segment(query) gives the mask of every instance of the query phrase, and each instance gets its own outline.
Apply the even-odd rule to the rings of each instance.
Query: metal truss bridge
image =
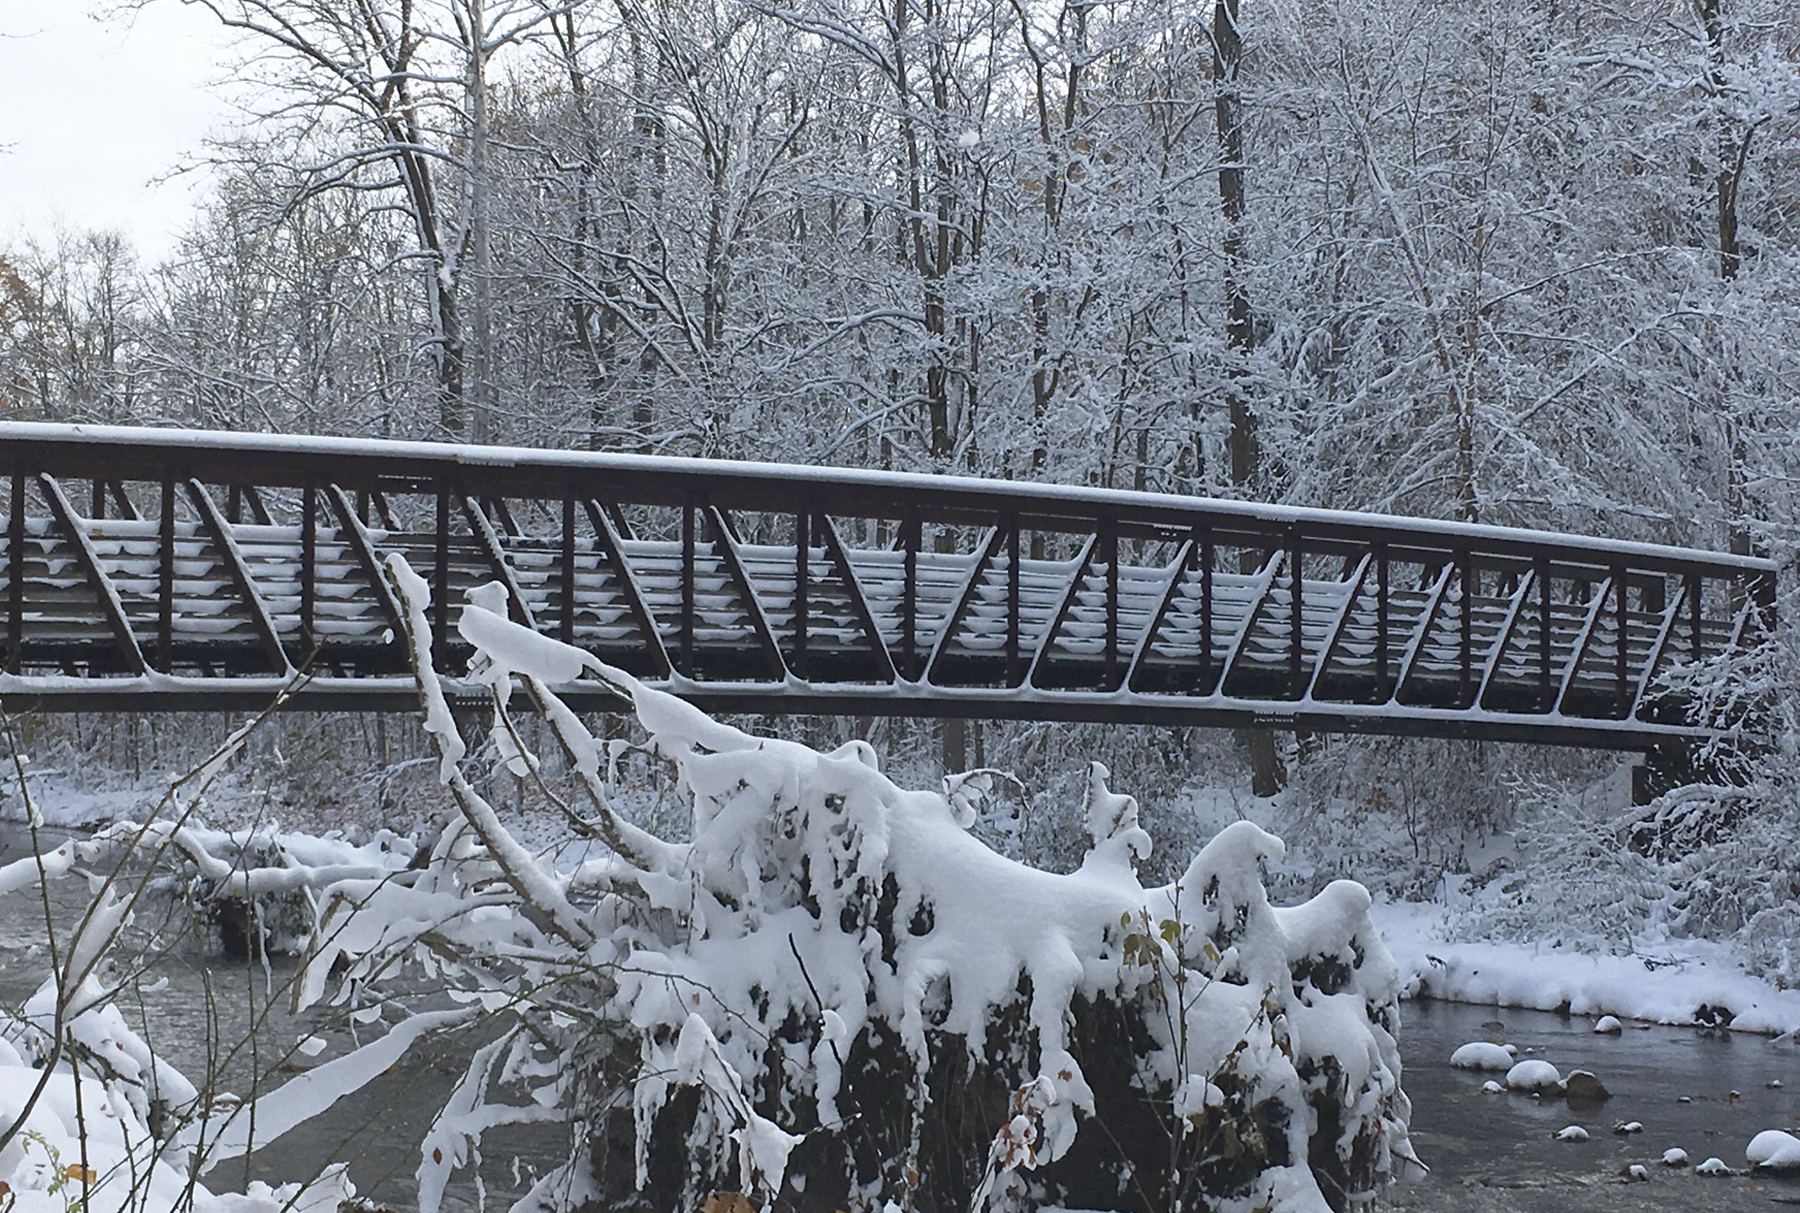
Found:
[[[433,586],[434,662],[453,681],[470,656],[453,626],[465,590],[496,579],[508,586],[515,618],[714,711],[1164,723],[1477,738],[1644,750],[1706,736],[1662,678],[1674,668],[1758,644],[1774,606],[1775,566],[1763,559],[1489,527],[1104,490],[811,467],[325,438],[17,423],[0,425],[4,558],[0,588],[0,700],[45,710],[235,710],[263,708],[299,668],[312,674],[291,705],[329,710],[415,708],[396,602],[379,569],[397,551]],[[578,707],[617,707],[591,682],[567,689]]]

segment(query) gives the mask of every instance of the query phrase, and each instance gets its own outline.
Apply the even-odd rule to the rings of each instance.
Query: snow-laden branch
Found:
[[[340,934],[362,987],[392,958],[426,943],[477,984],[483,1004],[535,1027],[508,1046],[525,1051],[594,1048],[640,1059],[624,1081],[646,1197],[690,1203],[705,1191],[661,1191],[666,1174],[780,1194],[793,1175],[810,1185],[850,1173],[899,1192],[930,1107],[937,1058],[947,1050],[983,1058],[982,1080],[1022,1091],[1024,1128],[963,1142],[973,1171],[934,1176],[966,1202],[985,1162],[984,1196],[1008,1191],[1022,1168],[1069,1194],[1119,1145],[1082,1124],[1120,1114],[1088,1066],[1129,1064],[1131,1089],[1172,1104],[1178,1089],[1218,1093],[1166,1113],[1195,1152],[1175,1182],[1212,1195],[1252,1196],[1294,1213],[1327,1207],[1311,1168],[1267,1161],[1311,1158],[1329,1182],[1361,1190],[1410,1159],[1394,1041],[1395,969],[1368,921],[1368,893],[1343,881],[1300,908],[1270,907],[1258,874],[1283,845],[1247,822],[1226,829],[1171,886],[1143,888],[1135,868],[1151,846],[1134,799],[1111,792],[1099,764],[1090,771],[1086,819],[1092,845],[1080,869],[1065,875],[1032,870],[996,854],[966,831],[983,774],[928,793],[897,788],[861,742],[827,753],[738,731],[592,657],[511,620],[498,582],[471,591],[456,628],[475,649],[470,676],[493,688],[499,758],[527,775],[538,769],[508,711],[513,687],[523,682],[605,814],[599,744],[555,693],[577,679],[596,678],[626,701],[693,808],[690,842],[670,845],[615,818],[623,845],[605,864],[560,871],[524,849],[461,771],[462,743],[428,657],[428,586],[396,557],[388,569],[410,620],[424,713],[463,821],[434,846],[424,880],[367,887],[346,881],[321,925]],[[448,1166],[513,1105],[482,1108],[466,1093],[488,1087],[472,1076],[420,1175],[432,1197]],[[490,932],[490,917],[453,908],[472,895],[489,905],[497,887],[540,933]],[[1266,1160],[1230,1176],[1218,1168],[1219,1135],[1262,1142]],[[1123,1021],[1155,1043],[1125,1063],[1103,1050]],[[1326,1164],[1307,1141],[1321,1100],[1340,1129]],[[596,1091],[581,1115],[602,1135],[619,1096]],[[495,965],[524,965],[534,984],[492,980]],[[485,1051],[469,1074],[494,1072],[499,1052]],[[577,1012],[564,991],[573,982],[591,993]],[[672,1150],[690,1160],[672,1170],[652,1160]],[[697,1106],[676,1098],[688,1086],[705,1092]],[[574,1035],[548,1026],[575,1013]],[[316,984],[332,948],[312,958]],[[404,919],[435,926],[394,931]]]

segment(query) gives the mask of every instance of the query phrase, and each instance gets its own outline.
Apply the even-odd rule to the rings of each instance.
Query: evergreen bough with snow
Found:
[[[592,805],[567,817],[595,845],[580,862],[554,863],[524,847],[460,770],[465,747],[425,650],[427,585],[396,557],[388,571],[408,610],[427,724],[460,811],[413,880],[348,881],[325,890],[303,1001],[322,997],[333,966],[348,958],[340,998],[369,998],[371,981],[410,957],[432,966],[508,1027],[483,1048],[423,1147],[421,1209],[434,1213],[451,1167],[474,1156],[482,1127],[557,1110],[579,1126],[570,1163],[538,1183],[528,1206],[697,1209],[710,1199],[794,1209],[1073,1207],[1132,1209],[1340,1210],[1412,1164],[1398,1054],[1396,968],[1369,920],[1367,891],[1343,880],[1293,909],[1269,905],[1261,872],[1284,844],[1247,821],[1225,828],[1169,886],[1143,888],[1135,870],[1151,847],[1133,799],[1109,791],[1105,767],[1093,763],[1085,808],[1090,850],[1069,874],[1034,870],[997,854],[970,834],[983,779],[953,776],[932,792],[896,787],[860,741],[830,752],[741,732],[578,651],[509,621],[500,585],[473,591],[458,628],[476,652],[470,677],[494,690],[493,744],[516,775],[538,770],[507,707],[520,690],[544,716]],[[598,741],[554,693],[577,678],[597,678],[630,704],[651,753],[672,764],[692,813],[691,837],[675,844],[636,828],[608,807],[606,775],[624,743]]]

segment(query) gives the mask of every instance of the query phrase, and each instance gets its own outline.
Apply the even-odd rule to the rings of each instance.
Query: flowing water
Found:
[[[1800,1131],[1800,1047],[1741,1034],[1680,1028],[1629,1028],[1620,1036],[1595,1036],[1587,1018],[1425,1001],[1405,1006],[1401,1042],[1417,1149],[1433,1170],[1430,1178],[1391,1190],[1391,1204],[1418,1213],[1561,1213],[1565,1210],[1662,1210],[1703,1213],[1800,1206],[1800,1181],[1744,1174],[1744,1145],[1767,1127]],[[120,956],[151,955],[140,972],[112,974],[125,988],[119,1003],[132,1027],[192,1079],[217,1073],[219,1089],[247,1096],[354,1047],[354,1029],[340,1010],[327,1007],[292,1016],[285,990],[294,962],[278,959],[265,966],[224,960],[214,943],[192,929],[181,903],[166,893],[147,896]],[[225,1163],[206,1178],[215,1190],[300,1177],[335,1159],[348,1160],[358,1191],[403,1210],[414,1205],[418,1144],[477,1041],[467,1038],[447,1045],[420,1044],[400,1066],[339,1106],[328,1122],[304,1125],[248,1159]],[[1597,1108],[1572,1108],[1565,1100],[1481,1093],[1486,1074],[1452,1070],[1447,1059],[1457,1046],[1477,1039],[1500,1039],[1567,1072],[1585,1068],[1600,1078],[1613,1096]],[[30,889],[0,896],[0,1004],[17,1007],[48,973],[42,895]],[[485,1138],[482,1172],[488,1208],[504,1209],[533,1176],[562,1160],[567,1134],[541,1127],[495,1131]],[[74,878],[50,886],[50,915],[64,933],[88,905],[88,889]],[[1683,1147],[1695,1163],[1716,1155],[1739,1173],[1718,1179],[1664,1167],[1659,1160],[1668,1147]],[[459,1183],[446,1195],[446,1210],[475,1208],[471,1184]],[[292,1052],[296,1041],[317,1034],[328,1047],[314,1059]],[[1552,1138],[1573,1123],[1588,1129],[1590,1141],[1568,1145]],[[24,839],[0,834],[0,863],[21,855]],[[1621,1172],[1632,1162],[1648,1166],[1649,1181],[1628,1181]],[[1613,1124],[1641,1121],[1642,1134],[1614,1135]]]
[[[1684,1028],[1628,1028],[1619,1036],[1595,1035],[1588,1017],[1423,1001],[1403,1008],[1401,1041],[1406,1089],[1413,1103],[1414,1146],[1434,1172],[1424,1181],[1395,1189],[1394,1204],[1421,1213],[1561,1213],[1566,1210],[1678,1210],[1705,1213],[1800,1205],[1800,1181],[1745,1174],[1744,1147],[1757,1132],[1774,1127],[1800,1132],[1800,1047],[1742,1033]],[[1566,1100],[1481,1092],[1483,1081],[1504,1076],[1451,1069],[1447,1058],[1463,1042],[1495,1038],[1554,1064],[1566,1076],[1573,1068],[1593,1072],[1612,1093],[1599,1107],[1571,1107]],[[1715,1178],[1662,1165],[1662,1154],[1670,1147],[1684,1148],[1694,1165],[1715,1155],[1740,1174]],[[1582,1125],[1591,1135],[1587,1142],[1559,1143],[1553,1136],[1567,1125]],[[1634,1182],[1621,1174],[1632,1162],[1646,1165],[1651,1178]],[[1634,1120],[1644,1125],[1641,1134],[1614,1134],[1613,1125]]]
[[[340,1007],[316,1006],[297,1016],[290,1011],[294,959],[272,956],[267,964],[225,958],[213,933],[196,929],[185,904],[167,889],[146,891],[114,956],[132,962],[105,975],[121,989],[116,1001],[129,1026],[196,1085],[246,1098],[278,1086],[301,1071],[338,1057],[371,1038],[372,1028],[356,1029]],[[246,1159],[227,1160],[203,1178],[213,1191],[239,1190],[252,1179],[276,1184],[309,1176],[333,1161],[347,1161],[359,1194],[401,1210],[416,1206],[419,1143],[481,1040],[468,1034],[442,1042],[431,1037],[416,1044],[397,1067],[339,1103],[330,1116],[305,1123]],[[0,1006],[16,1010],[50,974],[43,892],[35,888],[0,895]],[[566,1158],[567,1131],[540,1125],[528,1129],[502,1126],[484,1135],[482,1175],[487,1207],[505,1209],[540,1174]],[[48,885],[49,916],[63,946],[91,900],[87,883],[72,876]],[[446,1195],[443,1208],[451,1213],[477,1208],[481,1198],[461,1176]],[[13,826],[0,831],[0,864],[29,854],[29,840]],[[325,1050],[309,1058],[294,1047],[309,1035],[324,1040]]]

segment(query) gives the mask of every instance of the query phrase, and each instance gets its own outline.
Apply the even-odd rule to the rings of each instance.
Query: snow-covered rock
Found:
[[[1556,1132],[1554,1136],[1555,1140],[1562,1142],[1585,1142],[1590,1140],[1590,1133],[1582,1125],[1569,1125]]]
[[[1662,1161],[1665,1166],[1676,1168],[1686,1167],[1689,1163],[1689,1155],[1683,1148],[1673,1147],[1665,1150],[1662,1156]]]
[[[1518,1062],[1507,1071],[1505,1083],[1510,1090],[1526,1092],[1545,1092],[1559,1090],[1562,1079],[1555,1066],[1545,1060],[1533,1058]]]
[[[1800,1170],[1800,1137],[1781,1130],[1767,1130],[1756,1135],[1746,1148],[1746,1159],[1752,1166],[1773,1171]]]
[[[1623,1030],[1623,1024],[1616,1016],[1609,1014],[1600,1017],[1595,1023],[1592,1031],[1597,1034],[1620,1034]]]
[[[1696,1174],[1712,1176],[1722,1176],[1731,1174],[1731,1170],[1722,1160],[1716,1157],[1709,1157],[1694,1168]]]
[[[1506,1071],[1514,1065],[1514,1056],[1505,1046],[1487,1041],[1476,1041],[1462,1045],[1451,1054],[1450,1063],[1454,1068],[1481,1071]]]

